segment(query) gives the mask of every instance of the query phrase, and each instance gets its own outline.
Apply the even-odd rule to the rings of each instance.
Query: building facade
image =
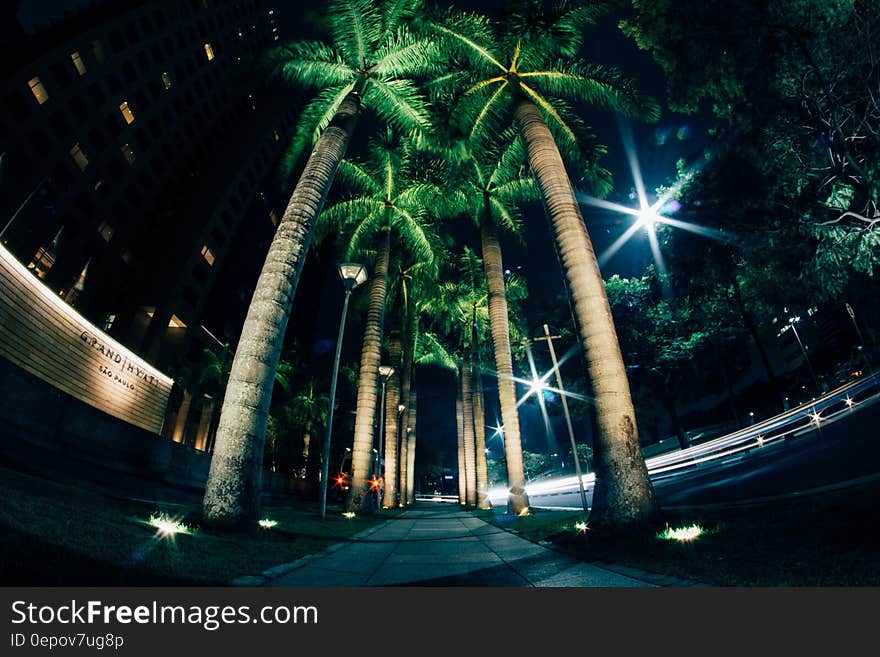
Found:
[[[98,3],[51,26],[29,32],[5,20],[0,113],[0,204],[3,220],[0,241],[36,276],[95,325],[157,367],[180,379],[197,361],[202,350],[236,342],[242,318],[231,318],[221,326],[206,326],[210,303],[224,303],[224,291],[215,289],[218,271],[236,251],[267,247],[263,234],[272,231],[284,207],[268,190],[295,118],[289,102],[262,86],[252,69],[257,56],[279,39],[273,10],[260,0],[135,1]],[[185,385],[172,396],[164,435],[206,449],[217,401]],[[230,298],[242,296],[241,289],[229,289]]]

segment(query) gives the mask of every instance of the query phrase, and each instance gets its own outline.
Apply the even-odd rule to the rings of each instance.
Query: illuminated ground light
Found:
[[[342,516],[348,519],[352,519],[357,515],[353,512],[343,512]]]
[[[189,527],[178,520],[161,513],[160,515],[152,515],[148,521],[151,526],[155,527],[159,536],[172,538],[177,534],[188,534],[192,532]]]
[[[706,532],[703,528],[696,524],[694,524],[686,527],[676,528],[668,527],[657,535],[658,538],[665,540],[675,540],[681,542],[690,542],[695,540]]]
[[[586,533],[589,530],[588,526],[586,522],[579,522],[575,524],[575,528],[578,532],[582,533]]]
[[[277,526],[278,522],[274,520],[268,519],[262,519],[257,522],[261,528],[267,529],[271,529]]]

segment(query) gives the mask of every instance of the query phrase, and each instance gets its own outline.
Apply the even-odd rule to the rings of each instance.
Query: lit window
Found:
[[[89,162],[88,159],[78,143],[77,143],[69,151],[72,158],[80,170],[84,171],[88,165]]]
[[[174,313],[169,321],[168,327],[173,328],[186,328],[186,324],[178,318]]]
[[[215,261],[215,257],[213,253],[207,245],[204,245],[201,250],[201,254],[204,258],[208,265],[212,266]]]
[[[31,91],[39,104],[43,104],[48,100],[49,96],[44,86],[39,77],[33,77],[28,83]]]
[[[70,56],[71,59],[79,75],[81,76],[85,74],[87,70],[83,59],[78,51],[74,51]]]
[[[98,226],[98,231],[102,238],[107,242],[111,240],[114,233],[114,228],[110,224],[104,221]]]
[[[167,72],[163,72],[162,74],[162,78],[164,86],[166,90],[170,89],[172,85],[172,81],[170,76]]]
[[[205,43],[204,48],[207,58],[209,61],[213,60],[215,56],[214,53],[212,45],[209,43]]]
[[[270,210],[269,215],[270,221],[272,222],[273,226],[277,226],[278,224],[278,217],[277,213],[274,208]]]
[[[103,326],[103,331],[109,331],[112,327],[116,319],[116,314],[108,314],[105,319]]]
[[[277,130],[275,131],[274,132],[274,139],[276,142],[280,141],[280,134]]]
[[[128,143],[126,143],[121,146],[121,149],[123,156],[130,165],[134,163],[135,157],[134,152]]]
[[[127,102],[128,101],[124,101],[118,106],[127,124],[133,123],[135,117],[132,110]]]

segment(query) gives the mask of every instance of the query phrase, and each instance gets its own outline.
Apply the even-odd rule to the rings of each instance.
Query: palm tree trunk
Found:
[[[307,479],[309,458],[312,427],[312,420],[308,419],[305,424],[303,437],[302,466],[300,473],[302,479]]]
[[[411,504],[415,502],[414,493],[414,474],[417,420],[417,393],[414,389],[410,391],[410,408],[408,412],[409,423],[408,428],[409,430],[407,440],[408,445],[407,450],[407,459],[406,494],[405,498],[407,504]]]
[[[472,387],[472,369],[469,362],[465,360],[462,365],[461,370],[463,423],[463,443],[464,451],[466,504],[471,507],[476,505],[475,445]]]
[[[538,107],[528,99],[521,98],[515,106],[515,117],[527,148],[530,166],[535,176],[545,204],[570,293],[595,399],[598,430],[594,440],[596,480],[590,520],[593,531],[626,532],[653,529],[659,521],[659,511],[652,486],[640,448],[634,409],[618,340],[597,260],[559,151]]]
[[[206,523],[216,527],[244,527],[255,523],[259,517],[263,450],[274,379],[297,285],[310,243],[317,217],[323,206],[340,161],[344,156],[360,110],[358,95],[350,94],[342,104],[332,122],[318,140],[292,195],[271,244],[250,304],[233,362],[225,395],[203,502],[203,516]]]
[[[485,419],[483,399],[482,374],[479,366],[473,368],[473,381],[472,388],[474,415],[475,436],[476,480],[476,488],[477,506],[481,509],[491,508],[488,498],[488,468],[486,452],[485,425]]]
[[[464,456],[465,452],[464,443],[464,418],[462,392],[460,378],[457,386],[456,407],[457,437],[458,475],[458,494],[459,500],[462,505],[466,504],[466,472]]]
[[[410,425],[409,417],[411,412],[410,400],[413,362],[417,328],[417,315],[411,299],[407,303],[403,341],[403,355],[401,363],[401,389],[400,402],[404,407],[404,413],[401,426],[401,445],[399,459],[399,468],[400,478],[399,482],[400,502],[401,506],[405,506],[408,502],[406,495],[409,460],[408,455],[408,441],[407,430]]]
[[[365,327],[360,366],[354,436],[352,451],[352,475],[350,488],[346,500],[346,511],[358,511],[367,499],[365,488],[370,466],[372,443],[377,401],[378,371],[384,323],[388,268],[390,255],[390,230],[381,236],[382,241],[377,254],[370,290],[370,298]]]
[[[399,415],[398,408],[401,396],[401,377],[400,372],[401,350],[401,337],[399,331],[392,331],[389,337],[389,347],[390,365],[395,369],[386,385],[384,441],[384,493],[382,503],[383,508],[390,508],[396,506],[398,493],[398,474],[399,466],[398,451]],[[381,426],[378,433],[382,434]]]
[[[481,246],[487,282],[490,326],[494,351],[496,375],[504,436],[504,445],[507,467],[510,509],[518,515],[528,509],[529,503],[525,488],[525,480],[520,429],[516,400],[516,390],[513,375],[508,308],[506,298],[501,250],[496,227],[491,217],[486,212],[481,223]]]

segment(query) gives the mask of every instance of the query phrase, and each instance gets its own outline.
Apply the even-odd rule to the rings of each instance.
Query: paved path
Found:
[[[437,586],[594,587],[625,587],[654,586],[648,582],[575,560],[490,524],[451,504],[421,504],[362,533],[350,542],[337,544],[285,573],[268,577],[265,584],[271,586],[375,586],[398,585]]]

